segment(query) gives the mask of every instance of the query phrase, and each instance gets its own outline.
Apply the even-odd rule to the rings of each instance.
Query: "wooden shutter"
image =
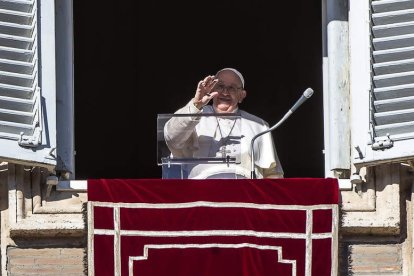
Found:
[[[414,1],[410,0],[381,0],[371,2],[371,11],[372,59],[371,121],[371,134],[373,141],[373,150],[386,150],[387,147],[392,147],[393,143],[385,143],[381,146],[382,141],[396,141],[414,138]]]
[[[350,25],[350,91],[352,126],[351,132],[352,140],[352,163],[358,167],[376,165],[381,163],[402,162],[414,159],[414,0],[351,0],[349,21]]]
[[[55,132],[55,99],[54,34],[54,2],[49,0],[43,1],[41,6],[36,0],[0,0],[0,149],[0,158],[9,161],[16,161],[30,164],[31,162],[55,165],[55,149],[56,145]],[[39,15],[42,8],[42,16]]]

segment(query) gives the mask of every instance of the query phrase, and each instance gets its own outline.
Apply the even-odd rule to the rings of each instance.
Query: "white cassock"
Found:
[[[169,120],[165,126],[164,131],[165,140],[171,152],[172,157],[181,158],[188,158],[223,157],[227,156],[236,157],[237,163],[203,164],[201,163],[191,167],[188,178],[198,179],[215,178],[250,178],[251,170],[251,165],[250,146],[252,138],[258,133],[269,129],[268,124],[260,118],[240,109],[236,112],[234,117],[219,116],[193,117],[189,116],[181,117],[174,117]],[[262,178],[271,175],[278,177],[283,177],[283,170],[278,158],[271,133],[267,133],[257,138],[254,144],[254,157],[255,171],[257,178]],[[202,114],[214,113],[212,106],[208,105],[199,110],[190,101],[186,106],[178,110],[175,114]]]

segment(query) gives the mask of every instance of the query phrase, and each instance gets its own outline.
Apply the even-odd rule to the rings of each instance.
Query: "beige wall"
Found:
[[[7,251],[8,271],[11,275],[51,275],[74,276],[86,275],[86,269],[84,265],[85,251],[83,248],[29,248],[9,247]],[[61,243],[64,243],[64,239],[62,239]]]
[[[364,181],[361,186],[353,185],[353,189],[349,191],[341,191],[342,216],[340,230],[340,248],[339,253],[340,275],[412,275],[412,206],[411,201],[413,177],[412,168],[406,164],[396,163],[394,164],[385,164],[366,168],[363,177]]]
[[[87,266],[86,245],[86,207],[87,196],[86,192],[72,191],[56,191],[56,187],[46,185],[46,178],[50,175],[46,170],[5,163],[1,163],[0,168],[0,196],[1,218],[1,275],[85,275]]]

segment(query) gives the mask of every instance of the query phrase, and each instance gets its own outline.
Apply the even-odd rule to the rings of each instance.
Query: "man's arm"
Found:
[[[168,147],[174,154],[174,151],[183,149],[189,140],[193,133],[197,124],[198,124],[200,117],[196,116],[185,116],[183,117],[172,117],[166,124],[164,128],[164,137]],[[203,111],[194,106],[193,101],[190,101],[187,105],[175,112],[175,114],[199,114]]]
[[[166,124],[164,128],[164,136],[166,143],[173,155],[177,155],[179,151],[184,149],[189,143],[196,126],[199,122],[200,118],[199,116],[185,116],[183,117],[172,117]],[[187,105],[175,112],[175,114],[197,114],[201,113],[204,106],[213,98],[217,96],[218,92],[212,92],[212,91],[218,80],[212,75],[206,77],[198,83],[195,95]]]
[[[284,172],[280,161],[278,156],[273,137],[271,133],[267,133],[260,137],[258,141],[259,145],[258,158],[257,162],[254,164],[259,167],[260,172],[264,178],[284,178]],[[263,121],[262,125],[263,127],[263,131],[269,128],[267,122]]]

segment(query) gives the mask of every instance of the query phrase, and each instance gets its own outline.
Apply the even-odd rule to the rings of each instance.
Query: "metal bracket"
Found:
[[[354,147],[358,153],[359,160],[360,158],[361,160],[364,159],[364,156],[362,152],[360,147],[358,145]]]
[[[58,185],[59,180],[57,176],[55,175],[51,175],[47,177],[46,182],[47,188],[45,197],[46,199],[49,198],[50,195],[53,187],[54,186]]]
[[[387,149],[393,147],[393,145],[394,141],[390,138],[390,134],[387,134],[387,138],[382,140],[377,141],[372,144],[372,149],[375,150],[382,150]]]
[[[20,135],[20,136],[18,140],[18,144],[23,147],[38,147],[41,142],[41,128],[38,126],[37,126],[34,131],[33,135],[24,137],[23,134],[25,133],[21,132]]]

